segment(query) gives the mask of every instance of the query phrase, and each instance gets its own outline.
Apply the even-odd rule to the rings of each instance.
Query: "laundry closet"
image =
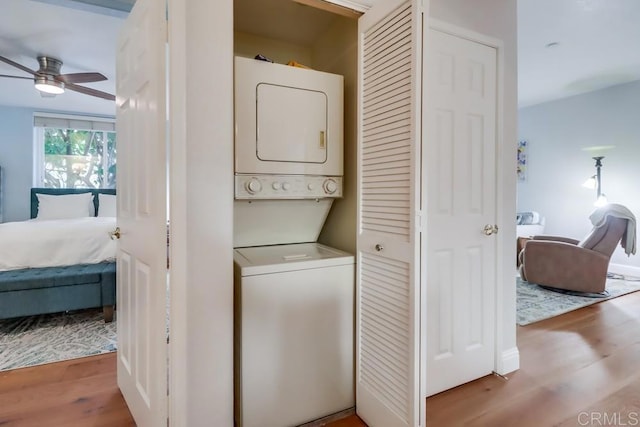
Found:
[[[364,14],[360,21],[285,0],[235,0],[234,39],[235,67],[235,191],[234,210],[236,410],[237,425],[297,425],[356,405],[360,416],[374,425],[415,425],[421,417],[420,399],[498,370],[505,373],[517,364],[517,349],[504,352],[499,323],[501,271],[497,262],[501,235],[497,235],[501,184],[498,180],[506,150],[501,150],[501,76],[504,71],[500,41],[440,21],[423,20],[418,2],[389,2]],[[347,304],[330,305],[326,313],[343,322],[351,314],[344,307],[354,304],[352,347],[344,346],[349,333],[333,338],[337,355],[348,357],[328,365],[324,359],[305,356],[305,364],[295,359],[271,327],[253,317],[243,302],[252,298],[245,283],[273,272],[291,273],[275,267],[275,258],[279,265],[300,263],[301,270],[313,270],[316,258],[331,268],[342,269],[342,294],[332,294]],[[257,77],[245,85],[249,73],[264,76],[285,66],[294,69],[300,66],[317,71],[343,77],[342,171],[316,170],[314,164],[326,161],[335,131],[316,131],[302,161],[310,167],[288,173],[289,166],[300,161],[294,148],[270,150],[237,145],[240,138],[264,138],[264,131],[244,120],[248,112],[255,124],[266,117],[288,114],[300,129],[308,127],[287,102],[296,102],[298,94],[278,89],[299,87],[274,77]],[[353,394],[321,408],[311,405],[305,409],[292,397],[277,401],[280,388],[303,387],[286,379],[296,368],[303,372],[326,369],[339,370],[344,380],[332,396]],[[330,111],[323,89],[308,86],[309,104],[317,103],[317,113]],[[264,317],[279,313],[275,293],[270,294],[260,312]],[[245,169],[244,158],[255,157],[274,167]],[[280,112],[260,104],[269,97],[284,104]],[[307,313],[301,304],[299,313],[286,321],[303,324]],[[257,355],[257,339],[272,353]],[[331,385],[318,384],[322,394],[331,395]],[[290,419],[282,407],[302,410]],[[273,128],[265,131],[286,134],[290,130]],[[302,333],[299,343],[315,341]],[[293,178],[297,174],[309,174],[310,178]],[[349,328],[342,322],[339,327],[344,333]],[[298,243],[301,251],[288,251]],[[291,297],[293,290],[280,290]],[[345,277],[355,275],[350,285]]]
[[[234,82],[235,146],[234,234],[235,320],[235,420],[239,427],[299,425],[351,410],[355,405],[354,366],[355,229],[354,164],[355,135],[345,135],[345,119],[353,123],[354,118],[345,115],[345,100],[353,103],[352,82],[346,90],[343,71],[355,66],[354,57],[333,57],[327,67],[323,54],[334,49],[324,48],[334,33],[344,38],[345,29],[351,28],[354,36],[356,21],[288,1],[253,2],[241,0],[236,3]],[[353,212],[352,219],[343,214],[344,210]],[[280,16],[287,16],[290,22],[283,22]]]

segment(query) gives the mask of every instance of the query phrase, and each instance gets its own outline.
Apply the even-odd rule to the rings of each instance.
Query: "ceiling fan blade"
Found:
[[[64,82],[65,84],[72,83],[85,83],[103,81],[108,79],[103,74],[96,72],[84,72],[82,73],[78,73],[62,74],[55,77],[55,79]]]
[[[33,75],[36,75],[36,71],[32,70],[31,69],[13,61],[5,57],[1,56],[0,57],[0,61],[1,61],[13,66],[26,72]]]
[[[0,74],[0,77],[13,78],[20,79],[24,79],[33,81],[33,78],[31,77],[18,76],[10,75]]]
[[[90,88],[82,86],[77,85],[73,83],[66,83],[64,88],[71,90],[81,93],[89,95],[94,96],[108,100],[115,101],[115,96],[111,94],[105,92]]]

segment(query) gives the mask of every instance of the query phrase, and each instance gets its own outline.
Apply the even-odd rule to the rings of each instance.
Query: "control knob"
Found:
[[[248,193],[252,194],[256,194],[262,190],[262,186],[260,182],[257,178],[252,178],[252,179],[246,182],[245,187]]]
[[[332,194],[335,193],[338,188],[336,181],[332,179],[328,179],[324,181],[323,186],[324,191],[328,194]]]
[[[282,189],[286,191],[288,191],[291,187],[290,183],[286,182],[285,181],[282,185]]]

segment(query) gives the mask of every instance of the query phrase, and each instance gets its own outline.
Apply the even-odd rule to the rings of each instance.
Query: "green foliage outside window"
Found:
[[[69,129],[44,128],[44,186],[51,188],[115,188],[116,182],[116,132],[92,131]]]

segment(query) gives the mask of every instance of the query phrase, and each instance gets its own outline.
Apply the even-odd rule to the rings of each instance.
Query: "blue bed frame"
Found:
[[[103,263],[13,270],[0,272],[0,319],[98,307],[102,306],[105,322],[112,322],[116,295],[116,265],[113,261]],[[99,199],[96,194],[116,194],[114,189],[69,189],[31,188],[31,218],[36,218],[38,210],[37,194],[50,194],[54,195],[75,194],[90,192],[94,194],[94,205],[97,213]]]

